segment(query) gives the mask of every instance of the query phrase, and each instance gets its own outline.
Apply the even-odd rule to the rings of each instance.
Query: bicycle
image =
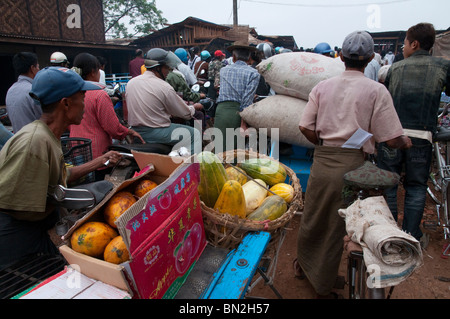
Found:
[[[349,299],[389,299],[395,286],[391,286],[387,296],[385,288],[372,288],[367,285],[369,275],[368,270],[364,261],[364,256],[361,247],[355,242],[353,242],[356,249],[352,249],[348,250],[347,263],[347,282],[349,290],[348,295]],[[372,157],[370,161],[366,161],[363,167],[359,168],[344,175],[344,185],[343,194],[345,206],[349,207],[357,199],[362,200],[369,197],[382,195],[385,188],[391,187],[399,183],[399,179],[393,180],[388,184],[381,183],[369,185],[371,183],[356,181],[351,177],[352,173],[359,175],[358,171],[365,171],[370,170],[378,172],[378,168],[374,165],[375,159]]]
[[[436,173],[432,172],[430,174],[430,178],[435,189],[438,193],[440,198],[436,197],[429,187],[427,189],[428,194],[436,204],[437,217],[436,226],[443,228],[444,238],[447,241],[450,237],[450,227],[449,223],[450,207],[449,208],[450,189],[449,185],[450,181],[450,154],[450,130],[443,125],[439,125],[436,132],[433,137],[433,159],[435,166]],[[448,114],[448,110],[450,103],[447,103],[438,117],[438,122],[441,122],[444,117]],[[443,249],[442,256],[446,257],[450,256],[450,243],[447,242]]]

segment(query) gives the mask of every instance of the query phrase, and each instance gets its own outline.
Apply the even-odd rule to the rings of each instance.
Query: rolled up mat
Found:
[[[369,198],[362,200],[357,200],[350,206],[346,209],[339,209],[339,215],[345,219],[347,233],[353,241],[361,245],[363,249],[364,260],[369,274],[367,284],[369,288],[383,288],[396,285],[400,283],[410,276],[417,269],[423,265],[423,258],[420,243],[412,236],[406,233],[399,228],[396,223],[383,196],[378,196]]]

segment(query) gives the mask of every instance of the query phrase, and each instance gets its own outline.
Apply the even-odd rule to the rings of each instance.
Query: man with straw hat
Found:
[[[222,144],[216,135],[219,133],[216,129],[215,136],[215,151],[216,153],[237,148],[237,137],[235,133],[235,128],[240,128],[245,131],[247,127],[246,123],[240,117],[239,112],[253,103],[253,99],[258,85],[260,76],[258,72],[248,64],[250,59],[251,52],[257,50],[256,47],[249,46],[247,43],[237,41],[227,49],[232,55],[234,63],[220,70],[220,86],[218,102],[215,116],[214,125],[222,134]],[[230,138],[227,138],[227,129],[228,129]]]

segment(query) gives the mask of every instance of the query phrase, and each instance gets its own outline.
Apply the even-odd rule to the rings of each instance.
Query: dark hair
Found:
[[[406,37],[410,43],[411,42],[417,40],[419,43],[421,49],[429,51],[433,47],[435,40],[436,34],[435,29],[433,25],[429,23],[420,23],[411,27],[407,30]]]
[[[106,57],[105,59],[103,56],[97,56],[97,58],[99,62],[100,66],[105,66],[107,63]]]
[[[247,49],[235,48],[237,49],[233,49],[233,55],[235,56],[236,60],[241,60],[245,62],[247,62],[248,61],[250,57],[251,51]]]
[[[100,69],[100,64],[97,58],[94,56],[88,53],[80,53],[75,57],[74,61],[73,66],[82,70],[81,75],[82,78],[86,80],[86,77],[92,72]]]
[[[199,53],[200,51],[199,47],[195,46],[191,48],[190,47],[190,51],[195,54]]]
[[[255,51],[251,52],[251,55],[252,61],[253,59],[255,63],[260,63],[262,61],[263,53],[264,52],[257,50],[259,51]]]
[[[143,55],[143,51],[141,49],[137,49],[135,52],[135,56],[137,57]]]
[[[21,52],[14,55],[13,60],[13,65],[14,69],[18,75],[24,74],[28,72],[33,64],[35,67],[38,63],[38,58],[36,54],[31,52]]]
[[[359,60],[351,59],[344,57],[344,62],[346,67],[353,68],[359,68],[357,69],[365,68],[366,66],[370,61],[369,59],[363,60]]]

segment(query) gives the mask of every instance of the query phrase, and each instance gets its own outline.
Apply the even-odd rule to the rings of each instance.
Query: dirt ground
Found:
[[[428,226],[422,231],[429,234],[430,238],[427,248],[423,250],[423,266],[416,270],[413,274],[400,284],[395,286],[390,297],[392,299],[450,299],[450,258],[442,258],[442,250],[445,243],[443,229],[439,225],[435,230]],[[297,232],[301,221],[301,211],[291,221],[287,227],[287,233],[279,252],[275,275],[272,279],[273,285],[283,299],[313,299],[317,297],[307,279],[300,280],[294,276],[293,269],[293,261],[295,257]],[[251,298],[266,298],[275,299],[279,298],[264,280],[260,280],[251,290],[247,295]],[[423,221],[437,221],[436,207],[428,195]],[[346,277],[347,259],[344,253],[339,270],[339,275]],[[347,281],[343,289],[335,289],[336,293],[345,299],[349,298]],[[399,214],[399,225],[403,215]],[[387,296],[390,289],[386,289]],[[402,189],[399,192],[401,197]]]

